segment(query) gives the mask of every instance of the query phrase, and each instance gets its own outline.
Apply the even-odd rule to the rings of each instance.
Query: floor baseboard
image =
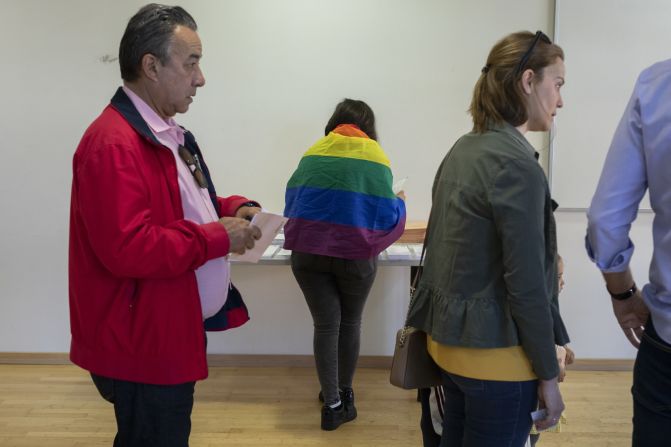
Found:
[[[271,355],[221,354],[208,354],[208,365],[214,367],[314,367],[314,357],[310,355]],[[71,364],[68,353],[34,353],[12,352],[0,352],[0,364],[58,365],[65,364]],[[574,364],[569,366],[568,370],[587,371],[632,371],[634,359],[576,359]],[[389,369],[391,366],[392,356],[377,356],[361,355],[358,362],[358,367],[367,368]]]
[[[310,355],[271,355],[219,354],[208,354],[208,365],[215,367],[315,367],[314,357]],[[35,353],[13,352],[0,352],[0,364],[56,365],[71,364],[68,353]],[[361,356],[358,363],[358,367],[390,369],[391,364],[391,356]]]

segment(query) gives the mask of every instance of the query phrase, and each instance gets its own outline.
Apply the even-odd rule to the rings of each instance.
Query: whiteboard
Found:
[[[638,74],[653,63],[671,57],[671,27],[668,22],[671,15],[671,2],[663,0],[556,0],[555,41],[565,50],[566,84],[562,90],[564,106],[557,115],[551,158],[551,183],[553,196],[562,208],[588,208],[595,190],[612,137],[631,94]],[[641,204],[641,209],[651,209],[646,197]]]

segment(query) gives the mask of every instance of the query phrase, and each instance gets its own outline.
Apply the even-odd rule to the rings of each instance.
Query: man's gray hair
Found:
[[[179,6],[169,6],[152,3],[141,8],[129,21],[120,43],[119,52],[119,61],[122,80],[131,82],[139,79],[142,57],[146,54],[151,54],[155,56],[164,64],[168,62],[169,57],[168,53],[174,30],[178,26],[184,26],[196,31],[197,27],[196,22],[189,13]]]

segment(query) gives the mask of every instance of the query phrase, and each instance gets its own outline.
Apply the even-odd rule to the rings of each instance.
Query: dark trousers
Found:
[[[114,404],[117,427],[117,433],[114,440],[113,447],[187,447],[191,428],[191,417],[195,381],[177,385],[151,385],[112,379],[91,374],[93,381],[103,398]]]
[[[632,391],[634,407],[632,447],[655,447],[671,445],[671,346],[660,338],[656,332],[651,319],[647,324],[637,356],[634,368],[634,374]]]
[[[523,447],[528,437],[532,424],[530,413],[536,409],[538,402],[537,390],[538,380],[514,382],[482,380],[468,378],[443,372],[444,392],[445,396],[444,407],[444,421],[440,447]]]
[[[317,371],[325,403],[329,405],[336,403],[340,400],[338,389],[351,388],[359,354],[361,319],[365,303],[375,278],[377,267],[377,258],[358,260],[352,260],[304,253],[293,251],[291,257],[292,271],[304,295],[312,316],[314,325],[313,346]]]

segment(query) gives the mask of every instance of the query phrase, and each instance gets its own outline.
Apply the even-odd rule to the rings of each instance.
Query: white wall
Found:
[[[610,297],[606,291],[603,279],[585,253],[584,239],[587,223],[585,213],[558,210],[555,214],[558,228],[558,246],[565,263],[565,276],[566,286],[559,299],[560,309],[572,341],[571,345],[579,358],[634,358],[635,351],[623,334],[613,315]],[[649,262],[652,254],[652,238],[651,229],[653,213],[640,213],[638,219],[632,226],[630,236],[636,248],[631,264],[632,270],[640,285],[646,281]]]
[[[261,201],[267,208],[282,211],[284,184],[303,151],[319,136],[336,103],[346,96],[367,100],[377,113],[380,139],[398,176],[407,176],[409,219],[426,219],[430,206],[430,186],[438,164],[455,139],[471,126],[466,111],[474,83],[493,43],[505,34],[522,29],[553,31],[552,0],[449,0],[246,0],[204,1],[188,0],[181,3],[197,19],[204,48],[203,67],[207,81],[188,113],[177,118],[197,135],[221,195],[240,192]],[[66,352],[69,347],[67,288],[67,249],[71,156],[83,131],[107,102],[120,82],[116,57],[118,43],[128,18],[145,2],[126,0],[113,2],[82,0],[5,0],[0,40],[4,63],[0,75],[5,103],[0,112],[4,174],[0,178],[0,295],[0,352]],[[210,353],[305,354],[310,352],[310,316],[288,267],[235,266],[234,278],[246,297],[253,319],[244,328],[210,337]],[[587,263],[580,247],[584,230],[583,216],[558,215],[562,251],[566,259],[569,284],[563,298],[565,315],[579,355],[594,357],[628,357],[633,353],[616,334],[597,271]],[[390,355],[394,333],[404,316],[409,269],[383,266],[365,312],[362,354]],[[547,139],[542,134],[532,139],[541,151],[547,150]],[[613,334],[608,341],[594,334]],[[636,255],[639,261],[645,259],[645,249]]]

